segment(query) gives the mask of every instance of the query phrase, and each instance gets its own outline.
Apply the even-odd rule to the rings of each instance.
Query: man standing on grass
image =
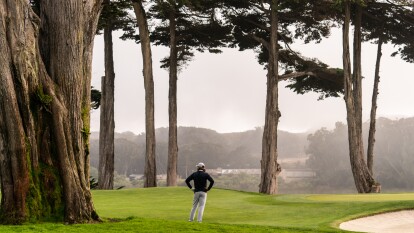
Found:
[[[214,183],[214,181],[211,176],[207,173],[205,171],[205,167],[204,163],[200,163],[196,165],[197,169],[197,171],[190,175],[185,181],[188,187],[194,191],[193,207],[192,207],[189,220],[191,223],[194,219],[194,216],[198,205],[198,215],[197,220],[200,224],[202,221],[203,213],[207,198],[207,193],[212,187]],[[192,187],[190,183],[191,180],[194,180],[194,190]],[[209,185],[207,189],[207,180],[209,181]]]

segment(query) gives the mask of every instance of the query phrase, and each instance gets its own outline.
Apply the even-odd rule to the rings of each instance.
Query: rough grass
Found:
[[[186,188],[171,188],[132,189],[108,191],[94,191],[93,196],[96,209],[105,222],[101,224],[89,224],[68,226],[61,224],[46,223],[17,226],[0,226],[0,232],[83,232],[87,233],[104,232],[340,232],[337,228],[340,222],[361,216],[402,209],[414,209],[414,194],[370,194],[348,195],[278,195],[272,196],[227,190],[214,189],[209,193],[203,223],[191,223],[187,222],[192,200],[192,192]]]

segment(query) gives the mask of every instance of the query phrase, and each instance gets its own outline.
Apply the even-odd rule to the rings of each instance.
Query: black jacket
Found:
[[[195,172],[188,177],[185,181],[187,185],[191,190],[192,188],[192,187],[190,183],[191,180],[194,180],[194,185],[195,189],[194,192],[198,192],[201,191],[205,192],[209,191],[212,187],[214,183],[214,181],[211,176],[207,173],[201,170]],[[209,181],[209,185],[207,189],[207,180]]]

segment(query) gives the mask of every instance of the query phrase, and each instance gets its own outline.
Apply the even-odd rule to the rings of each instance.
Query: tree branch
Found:
[[[278,79],[278,81],[283,81],[285,80],[299,78],[305,76],[311,76],[316,77],[316,74],[312,72],[308,72],[308,71],[306,72],[295,72],[283,75],[280,75]]]
[[[257,23],[251,20],[247,19],[242,19],[245,21],[252,24],[257,27],[268,32],[270,32],[270,29],[267,27],[263,25]]]
[[[264,39],[257,36],[253,34],[248,34],[248,36],[249,36],[253,39],[260,43],[264,46],[269,50],[269,42]]]
[[[269,11],[269,10],[264,7],[263,1],[262,0],[260,6],[259,4],[251,3],[253,6],[266,13]]]

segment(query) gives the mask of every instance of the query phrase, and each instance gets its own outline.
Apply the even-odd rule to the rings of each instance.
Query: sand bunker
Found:
[[[408,210],[406,211],[402,211],[380,214],[372,216],[357,219],[345,222],[340,224],[340,229],[352,231],[366,232],[385,233],[414,233],[414,210]]]

